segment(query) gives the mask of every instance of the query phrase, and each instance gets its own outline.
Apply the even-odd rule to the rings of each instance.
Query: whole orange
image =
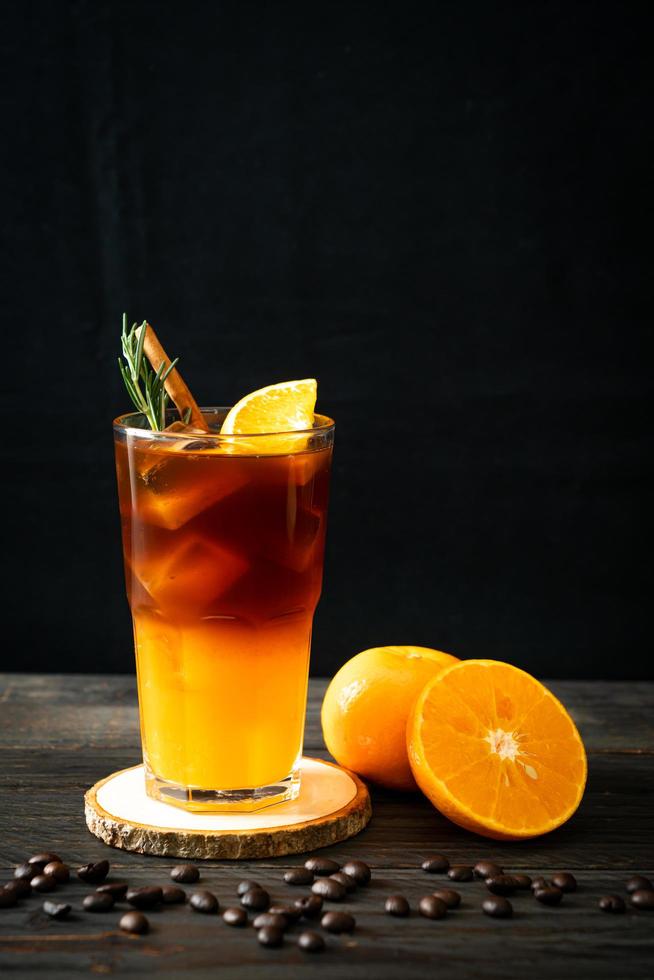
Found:
[[[324,697],[321,714],[323,735],[328,749],[338,763],[366,778],[387,788],[409,791],[418,789],[407,756],[406,735],[407,720],[416,700],[426,684],[446,668],[459,662],[457,658],[437,650],[413,646],[387,646],[364,650],[345,663],[331,681]]]

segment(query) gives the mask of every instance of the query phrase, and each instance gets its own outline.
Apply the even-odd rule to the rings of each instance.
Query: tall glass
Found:
[[[321,589],[326,517],[334,427],[331,419],[318,415],[311,430],[274,435],[222,436],[218,432],[228,409],[202,409],[210,428],[209,435],[188,435],[178,423],[178,431],[152,432],[140,412],[123,416],[113,422],[127,592],[133,618],[143,753],[148,796],[192,810],[252,810],[298,796],[312,624]]]

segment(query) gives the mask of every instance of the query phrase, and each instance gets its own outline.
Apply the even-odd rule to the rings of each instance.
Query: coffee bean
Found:
[[[487,878],[485,883],[488,890],[497,895],[511,895],[516,889],[515,880],[511,875],[501,874],[496,876]]]
[[[162,894],[162,902],[165,904],[184,904],[186,901],[186,892],[181,888],[170,885],[166,885],[161,888]]]
[[[149,931],[149,921],[143,913],[136,911],[130,911],[121,916],[119,923],[119,928],[126,932],[142,935]]]
[[[547,905],[557,905],[562,901],[563,893],[561,889],[555,886],[545,886],[545,887],[534,890],[534,897],[540,902]]]
[[[325,950],[325,942],[322,936],[318,933],[312,930],[305,930],[298,935],[297,944],[300,949],[306,952],[319,952]]]
[[[240,907],[229,907],[223,912],[222,917],[226,924],[236,927],[243,927],[247,925],[248,921],[248,916],[246,910]]]
[[[511,876],[514,880],[515,886],[518,890],[529,890],[532,885],[532,880],[530,876],[523,874],[515,874]]]
[[[69,880],[70,876],[70,871],[67,865],[58,861],[52,861],[45,865],[43,869],[43,874],[53,876],[58,883],[63,883]]]
[[[421,898],[418,905],[419,912],[423,916],[430,919],[441,919],[447,914],[447,905],[443,900],[432,895],[428,895]]]
[[[485,879],[490,877],[494,877],[505,874],[503,868],[494,862],[487,860],[480,860],[473,866],[473,874],[476,879]]]
[[[293,902],[294,906],[299,909],[302,916],[307,919],[313,919],[318,918],[322,910],[323,904],[323,900],[319,895],[313,895],[300,897]]]
[[[128,888],[128,882],[112,882],[103,884],[97,887],[95,892],[102,893],[109,893],[114,899],[114,901],[120,901],[125,898]]]
[[[18,880],[24,880],[29,881],[38,873],[43,870],[44,864],[37,873],[34,866],[27,863],[16,866],[14,873],[14,878]]]
[[[548,883],[546,879],[541,876],[533,878],[530,886],[532,891],[534,892],[545,887],[548,887]]]
[[[557,872],[552,877],[551,884],[565,892],[574,892],[577,888],[577,882],[575,877],[571,873],[565,872]]]
[[[7,888],[0,888],[0,909],[13,907],[17,904],[18,897],[14,891]]]
[[[268,912],[272,914],[279,914],[285,916],[290,924],[300,919],[302,914],[300,909],[294,906],[270,906]]]
[[[342,866],[341,871],[353,878],[357,885],[361,886],[366,885],[370,882],[372,875],[370,867],[365,862],[358,860],[349,860]]]
[[[452,866],[447,873],[448,879],[459,882],[464,882],[471,881],[473,877],[472,867],[466,866]]]
[[[625,884],[626,892],[631,893],[643,889],[651,890],[653,886],[651,882],[647,877],[640,875],[634,875],[627,880]]]
[[[448,871],[450,867],[449,860],[444,855],[438,854],[431,855],[422,862],[421,866],[422,870],[430,874],[437,873],[444,873]]]
[[[114,897],[109,893],[103,893],[95,892],[85,896],[82,903],[85,911],[96,913],[101,913],[109,911],[114,907]]]
[[[311,871],[303,867],[291,869],[285,872],[283,877],[285,882],[290,885],[305,886],[313,883],[314,879],[314,873]]]
[[[248,890],[242,894],[240,900],[243,907],[253,911],[264,911],[269,907],[270,901],[270,897],[267,891],[260,887],[256,887]]]
[[[269,948],[276,948],[282,946],[284,939],[284,932],[282,929],[271,926],[264,926],[258,931],[257,936],[258,942],[262,945]]]
[[[90,883],[101,883],[107,876],[110,866],[107,860],[102,861],[85,865],[81,867],[77,870],[77,875],[82,881]]]
[[[386,899],[384,908],[387,914],[397,917],[407,917],[410,913],[410,905],[406,898],[402,895],[391,895]]]
[[[210,891],[203,889],[192,894],[189,900],[189,904],[194,911],[205,914],[213,914],[217,912],[219,908],[219,903],[217,897]]]
[[[33,855],[28,859],[27,863],[32,864],[38,864],[44,866],[49,863],[63,863],[60,857],[56,854],[52,852],[42,852]]]
[[[200,873],[199,868],[191,864],[182,864],[176,866],[171,869],[170,874],[171,879],[180,883],[191,884],[197,882],[200,877]]]
[[[261,912],[253,919],[253,926],[256,930],[266,927],[273,927],[278,928],[284,931],[289,927],[289,921],[285,916],[278,914],[267,912]]]
[[[598,904],[600,909],[605,912],[612,913],[624,913],[626,909],[625,902],[620,896],[614,895],[608,895],[600,897]]]
[[[58,920],[65,919],[70,913],[72,907],[70,904],[58,903],[46,899],[42,907],[45,914],[54,919]]]
[[[356,924],[356,919],[350,914],[345,912],[329,911],[324,914],[321,919],[321,925],[326,931],[334,933],[352,932],[355,928]]]
[[[307,859],[304,865],[305,869],[310,871],[317,876],[325,876],[330,875],[341,870],[340,866],[337,862],[325,857],[314,856]]]
[[[503,918],[507,918],[512,916],[513,910],[511,903],[509,900],[499,895],[485,899],[482,904],[482,909],[484,913],[492,917]]]
[[[30,895],[32,891],[31,885],[29,881],[25,879],[15,879],[4,885],[4,890],[9,891],[15,894],[17,901]]]
[[[357,885],[356,881],[351,876],[341,870],[328,877],[331,879],[338,882],[343,885],[348,893],[353,891],[356,889]]]
[[[32,878],[30,883],[33,890],[40,892],[49,892],[55,890],[57,886],[57,883],[55,878],[49,875],[40,874]]]
[[[319,895],[324,899],[335,902],[342,901],[345,897],[347,893],[344,885],[330,877],[326,877],[315,881],[312,887],[313,894]]]
[[[263,890],[261,886],[257,881],[245,880],[239,883],[237,887],[237,893],[240,897],[250,890]]]
[[[630,898],[630,902],[633,907],[643,910],[654,910],[654,889],[639,889],[631,893]]]
[[[162,888],[158,886],[144,886],[146,887],[130,888],[128,889],[125,896],[127,902],[134,907],[138,909],[151,909],[160,904],[163,899],[163,895]]]
[[[434,897],[441,899],[446,905],[448,909],[453,909],[458,907],[461,902],[461,895],[457,891],[450,889],[445,888],[436,890],[432,893]]]

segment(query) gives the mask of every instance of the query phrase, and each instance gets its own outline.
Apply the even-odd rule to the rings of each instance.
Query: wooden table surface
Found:
[[[328,950],[313,956],[301,953],[290,941],[280,950],[259,947],[252,931],[228,928],[219,917],[194,914],[186,905],[150,913],[152,929],[147,937],[130,937],[117,931],[118,910],[101,916],[77,911],[88,888],[76,880],[58,890],[57,897],[73,903],[75,913],[65,922],[50,921],[41,910],[42,898],[32,898],[0,913],[0,972],[67,978],[84,973],[132,976],[275,978],[452,978],[629,978],[654,976],[654,913],[629,911],[624,915],[605,915],[596,906],[600,894],[624,892],[624,879],[631,873],[654,873],[654,684],[565,681],[548,684],[575,716],[589,753],[589,781],[583,805],[569,824],[543,839],[518,843],[494,843],[464,832],[440,816],[422,796],[373,791],[373,820],[357,838],[321,851],[339,861],[357,857],[373,867],[373,881],[342,904],[356,915],[357,928],[352,936],[328,936]],[[54,850],[73,866],[105,858],[112,862],[111,876],[136,884],[164,884],[175,861],[112,850],[87,833],[83,816],[83,793],[97,778],[140,761],[135,683],[132,676],[0,675],[0,881],[9,881],[14,865],[36,850]],[[382,912],[386,895],[402,891],[413,904],[446,880],[420,871],[420,861],[429,852],[444,852],[453,863],[471,863],[485,857],[529,874],[573,870],[581,886],[557,908],[546,908],[524,893],[515,898],[513,920],[490,920],[479,911],[485,888],[478,882],[456,885],[463,895],[463,906],[439,922],[412,915],[408,920],[392,919]],[[204,862],[201,884],[217,893],[223,907],[235,903],[235,885],[243,878],[254,878],[269,888],[274,899],[288,900],[306,892],[283,884],[282,870],[302,862],[293,857],[254,862]],[[311,680],[305,753],[327,758],[320,732],[319,708],[326,681]]]

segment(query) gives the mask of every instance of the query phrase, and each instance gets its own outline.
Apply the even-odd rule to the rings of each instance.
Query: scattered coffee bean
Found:
[[[290,885],[305,886],[313,883],[314,879],[314,875],[313,872],[303,867],[291,869],[285,872],[283,877],[285,882]]]
[[[356,919],[350,914],[345,912],[329,911],[324,914],[321,919],[321,925],[326,931],[334,933],[352,932],[355,928],[356,924]]]
[[[338,882],[343,885],[348,893],[354,891],[357,887],[357,883],[351,876],[341,870],[328,877],[331,879]]]
[[[433,895],[427,895],[420,899],[418,907],[420,914],[425,917],[431,919],[441,919],[447,914],[447,905],[443,900]]]
[[[182,888],[170,885],[166,885],[161,888],[162,894],[162,902],[165,904],[184,904],[186,901],[186,892]]]
[[[82,903],[84,910],[89,912],[98,913],[102,913],[110,911],[114,905],[114,897],[109,893],[103,893],[95,892],[85,896]]]
[[[436,890],[432,893],[434,897],[441,899],[446,905],[448,909],[453,909],[458,907],[461,902],[461,895],[457,891],[450,889],[445,888]]]
[[[555,886],[545,886],[545,887],[534,890],[534,897],[540,902],[547,905],[557,905],[562,901],[563,893],[561,889]]]
[[[219,908],[219,903],[217,897],[210,891],[203,889],[192,894],[190,898],[189,903],[194,911],[205,914],[213,914],[217,912]]]
[[[17,904],[18,897],[14,891],[7,888],[0,888],[0,909],[13,907]]]
[[[52,861],[45,865],[43,869],[43,874],[53,876],[58,883],[63,883],[68,881],[70,877],[70,871],[67,865],[59,861]]]
[[[366,885],[370,882],[372,875],[371,869],[365,862],[358,860],[349,860],[342,866],[341,871],[353,878],[357,885],[361,886]]]
[[[82,881],[90,883],[101,883],[107,876],[110,866],[107,860],[102,861],[85,865],[81,867],[77,870],[77,875]]]
[[[270,906],[268,912],[272,914],[277,914],[284,915],[290,924],[300,919],[302,914],[300,909],[294,906],[279,906]]]
[[[248,915],[245,909],[240,907],[229,907],[223,912],[222,917],[226,924],[236,927],[243,927],[247,925],[248,921]]]
[[[600,897],[598,904],[600,909],[605,912],[612,913],[624,913],[626,910],[625,902],[620,896],[614,895],[608,895]]]
[[[638,890],[644,889],[651,890],[653,886],[651,882],[647,877],[640,875],[634,875],[627,880],[625,884],[626,891],[630,894]]]
[[[306,952],[319,952],[325,950],[325,943],[323,937],[318,933],[312,930],[305,930],[298,935],[297,944],[300,949]]]
[[[4,885],[4,890],[13,892],[18,900],[26,897],[30,895],[32,891],[31,885],[29,881],[25,879],[15,879]]]
[[[421,865],[422,870],[430,874],[437,873],[444,873],[448,871],[450,867],[449,860],[444,855],[438,854],[430,856],[424,860]]]
[[[199,868],[191,864],[182,864],[176,866],[171,869],[170,874],[171,879],[180,883],[191,884],[197,882],[200,877],[200,873]]]
[[[248,890],[242,894],[240,900],[242,906],[252,911],[264,911],[270,906],[270,897],[267,891],[260,887],[256,887]]]
[[[289,921],[284,915],[267,912],[261,912],[253,919],[253,927],[258,930],[267,926],[278,928],[284,931],[289,927]]]
[[[145,886],[147,887],[129,888],[125,896],[127,902],[135,908],[148,910],[153,908],[161,903],[163,898],[162,888],[158,886]]]
[[[36,874],[34,866],[27,863],[16,866],[14,873],[14,878],[18,880],[25,880],[30,881]]]
[[[494,862],[487,860],[480,860],[473,866],[473,874],[476,879],[485,879],[490,877],[494,877],[505,874],[503,868]]]
[[[283,943],[284,939],[284,932],[282,929],[272,926],[264,926],[258,931],[257,936],[258,942],[265,947],[274,948],[280,947]]]
[[[317,876],[325,876],[330,875],[341,870],[340,866],[337,862],[325,857],[314,856],[309,858],[305,861],[304,867]]]
[[[529,890],[532,885],[532,880],[530,876],[523,874],[515,874],[511,876],[514,881],[516,889],[521,890]]]
[[[58,903],[47,899],[43,904],[43,910],[45,914],[54,919],[59,920],[65,919],[69,914],[72,907],[70,904]]]
[[[384,908],[387,914],[397,917],[407,917],[410,913],[410,905],[406,898],[402,895],[391,895],[386,899]]]
[[[497,895],[509,895],[514,893],[516,886],[514,878],[511,875],[501,874],[496,876],[487,878],[485,883],[488,890]]]
[[[42,852],[33,855],[28,859],[27,863],[32,865],[36,864],[44,866],[49,863],[63,863],[60,857],[56,854],[52,852]]]
[[[643,910],[654,910],[654,890],[650,889],[639,889],[631,893],[630,898],[630,902],[633,907]]]
[[[121,916],[119,923],[119,928],[126,932],[141,935],[149,932],[149,921],[143,913],[136,911],[130,911]]]
[[[250,890],[263,890],[261,885],[258,882],[249,880],[243,880],[238,884],[237,889],[237,893],[240,897]]]
[[[96,892],[101,893],[109,893],[114,899],[114,901],[120,901],[125,898],[128,888],[128,882],[112,882],[110,883],[104,883],[96,888]]]
[[[513,910],[511,902],[506,898],[498,895],[484,899],[482,906],[484,913],[492,917],[505,918],[512,916]]]
[[[531,886],[530,886],[532,891],[534,892],[545,887],[548,887],[548,882],[543,876],[539,876],[532,879]]]
[[[342,901],[345,897],[347,893],[344,885],[330,877],[326,877],[315,881],[312,887],[313,894],[319,895],[324,899],[335,902]]]
[[[40,892],[49,892],[55,890],[57,886],[57,883],[55,878],[49,875],[40,874],[32,878],[30,883],[33,890]]]
[[[552,877],[551,884],[565,892],[574,892],[577,888],[577,882],[575,877],[571,873],[565,872],[557,872]]]
[[[448,870],[447,875],[450,880],[461,882],[471,881],[473,878],[473,872],[471,867],[467,866],[453,866]]]
[[[299,909],[302,916],[307,919],[313,919],[318,918],[321,913],[323,905],[323,900],[319,895],[313,895],[300,897],[293,902],[294,906]]]

